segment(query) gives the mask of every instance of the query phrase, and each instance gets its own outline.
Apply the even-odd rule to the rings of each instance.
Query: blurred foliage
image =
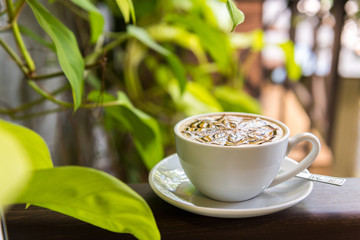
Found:
[[[129,182],[146,180],[146,172],[166,155],[175,152],[172,127],[177,121],[187,116],[208,112],[225,111],[260,113],[260,104],[243,89],[253,59],[252,54],[260,52],[265,44],[262,30],[256,30],[247,33],[231,32],[235,26],[244,20],[244,15],[235,5],[233,1],[220,0],[151,0],[57,1],[53,0],[49,6],[34,0],[16,2],[9,20],[9,25],[1,28],[3,32],[13,30],[20,52],[13,51],[0,37],[0,44],[21,69],[30,87],[41,96],[37,99],[16,107],[1,106],[0,113],[6,114],[14,119],[22,119],[72,109],[74,118],[79,110],[86,110],[89,117],[91,126],[80,124],[81,128],[86,126],[88,131],[100,125],[105,127],[109,144],[106,149],[112,152],[114,171],[121,171],[120,176]],[[36,66],[22,40],[22,36],[28,36],[34,43],[44,46],[47,51],[56,53],[61,71],[43,75],[38,74]],[[50,38],[46,38],[18,23],[17,16],[25,4],[29,5],[40,26]],[[38,83],[62,75],[67,79],[66,84],[51,92]],[[47,9],[64,7],[72,20],[76,25],[68,27]],[[293,57],[293,48],[291,44],[283,44],[289,69],[296,69],[291,74],[295,79],[298,73]],[[47,109],[26,115],[26,111],[45,101],[51,101],[58,106],[53,109]],[[60,98],[57,94],[71,91],[72,100]],[[250,53],[248,58],[240,57],[240,51]]]
[[[243,50],[254,53],[260,52],[265,43],[262,31],[258,30],[247,33],[230,32],[245,19],[243,13],[237,9],[233,1],[205,0],[183,0],[87,1],[51,1],[49,9],[62,5],[78,25],[69,28],[49,11],[47,7],[34,0],[18,2],[12,11],[17,12],[22,4],[29,4],[40,26],[51,39],[46,38],[19,24],[20,33],[46,48],[50,52],[55,52],[62,71],[41,76],[37,72],[36,65],[28,55],[26,49],[21,52],[23,56],[12,55],[13,60],[17,60],[29,84],[41,97],[35,101],[11,108],[1,107],[0,112],[8,115],[15,119],[41,115],[61,111],[65,109],[91,109],[88,114],[97,120],[90,123],[95,127],[100,123],[105,127],[109,143],[108,150],[113,152],[112,157],[121,159],[121,163],[115,164],[122,172],[121,177],[130,182],[146,180],[146,172],[166,155],[175,152],[172,127],[176,122],[186,116],[209,112],[226,111],[260,113],[260,103],[244,91],[244,87],[251,59],[241,59],[239,52]],[[40,80],[50,79],[64,74],[68,81],[66,85],[52,92],[47,91],[39,84]],[[23,114],[24,110],[32,109],[38,103],[46,100],[56,103],[59,107],[33,113],[28,116]],[[59,93],[70,90],[72,94],[72,102],[56,97]],[[17,22],[14,17],[13,24],[8,26],[10,30]],[[12,49],[6,51],[11,55]],[[80,37],[88,41],[80,41]]]
[[[7,24],[0,26],[0,33],[11,33],[15,42],[7,43],[0,34],[0,45],[21,71],[29,87],[37,94],[35,98],[18,106],[5,102],[0,104],[0,113],[15,120],[33,118],[52,113],[71,111],[70,122],[78,121],[77,116],[86,113],[77,126],[88,133],[101,126],[105,131],[108,142],[106,149],[112,157],[113,173],[128,182],[145,181],[149,170],[166,155],[174,152],[173,126],[179,120],[189,115],[223,111],[260,113],[260,103],[243,89],[253,58],[266,44],[261,30],[244,33],[233,32],[234,28],[244,20],[244,15],[231,0],[106,0],[100,1],[80,0],[60,1],[52,0],[45,4],[36,0],[5,0],[6,9],[1,9],[0,16],[7,16]],[[159,235],[151,212],[145,202],[120,181],[104,173],[92,169],[77,167],[56,167],[48,166],[44,169],[34,169],[29,176],[14,183],[14,189],[26,188],[17,200],[49,208],[113,231],[130,232],[139,238],[148,239],[158,239]],[[1,142],[9,148],[1,156],[1,169],[20,175],[27,169],[26,161],[39,166],[43,158],[45,165],[52,161],[47,148],[42,139],[30,130],[0,120],[0,131],[4,135]],[[41,74],[28,46],[28,41],[42,47],[44,55],[56,56],[56,65],[61,71]],[[289,78],[296,79],[300,72],[294,60],[293,46],[290,42],[279,45],[284,49]],[[19,16],[27,5],[43,33],[39,33],[21,24]],[[66,79],[57,89],[50,91],[39,82],[56,78],[62,76]],[[92,145],[86,146],[87,139],[81,139],[79,144],[94,156],[95,152]],[[0,195],[0,201],[7,200],[9,194],[12,200],[17,193],[5,190]],[[84,195],[105,200],[107,204],[90,203]],[[61,19],[51,12],[60,9],[65,10],[67,19]],[[115,208],[119,201],[124,202],[113,215],[106,210]],[[45,101],[54,103],[41,110],[37,106]],[[88,215],[89,208],[95,210],[102,218]],[[70,203],[75,190],[79,195],[78,201]],[[1,174],[1,180],[12,179],[10,174]],[[7,160],[14,157],[20,161],[10,165]],[[133,212],[132,208],[142,208],[142,213]],[[58,182],[62,183],[60,188],[53,188]],[[137,220],[128,224],[128,217]],[[240,56],[242,52],[247,52],[246,58]],[[83,159],[77,159],[76,165],[82,163]],[[146,217],[141,224],[141,215]],[[76,181],[65,181],[75,177]],[[143,229],[136,227],[140,222]],[[24,180],[29,185],[24,188]],[[62,139],[66,142],[73,139]],[[70,93],[70,97],[62,93]],[[78,210],[83,207],[84,212]]]
[[[258,31],[249,33],[242,33],[230,32],[232,25],[227,16],[223,14],[223,19],[218,19],[219,11],[226,12],[226,6],[217,0],[213,1],[209,0],[177,1],[151,0],[153,1],[134,1],[134,7],[137,14],[137,26],[128,26],[125,31],[133,37],[122,46],[113,50],[111,59],[109,56],[106,71],[107,76],[112,76],[112,80],[107,77],[105,85],[111,88],[116,87],[124,90],[136,107],[156,118],[162,130],[163,143],[166,155],[174,152],[172,129],[175,123],[180,119],[186,116],[209,112],[222,111],[234,111],[260,113],[259,103],[244,91],[244,78],[238,51],[241,49],[250,48],[257,53],[261,48],[262,36],[255,41],[243,42],[243,37],[253,36],[259,36]],[[121,22],[115,17],[115,23]],[[120,23],[119,29],[124,29]],[[114,12],[113,16],[118,16]]]
[[[10,44],[0,36],[0,45],[22,72],[27,84],[37,97],[18,106],[5,102],[0,105],[0,113],[15,120],[33,118],[56,112],[71,111],[70,122],[81,121],[76,125],[92,137],[98,136],[89,134],[97,128],[105,129],[106,137],[115,175],[128,182],[145,181],[149,170],[166,155],[174,152],[173,126],[179,120],[189,115],[223,111],[261,113],[259,102],[243,90],[254,54],[259,52],[265,44],[262,30],[245,33],[232,32],[245,18],[232,0],[106,0],[101,1],[79,0],[41,2],[36,0],[5,0],[6,9],[1,9],[0,16],[7,16],[7,24],[0,26],[0,33],[11,33],[15,42]],[[142,198],[135,194],[122,182],[102,172],[82,167],[52,167],[45,169],[34,169],[28,185],[17,201],[31,203],[52,209],[113,231],[130,232],[140,239],[158,239],[159,235],[151,212]],[[0,130],[15,140],[4,144],[22,151],[18,158],[35,163],[37,147],[42,149],[38,159],[51,162],[45,143],[35,133],[20,127],[14,127],[6,122],[0,122]],[[38,70],[39,64],[34,60],[27,41],[42,47],[44,56],[56,56],[56,67],[61,71],[44,74]],[[282,45],[285,52],[289,77],[296,78],[299,71],[295,67],[292,43]],[[39,33],[21,24],[19,16],[27,6],[35,18],[25,20],[37,22],[43,32]],[[66,81],[60,82],[58,89],[50,91],[39,82],[56,78],[62,75]],[[3,153],[0,164],[12,171],[22,165],[21,161],[13,166],[4,163],[16,150]],[[86,144],[87,139],[81,139],[78,144],[94,156],[96,150]],[[87,197],[107,200],[105,205],[90,201]],[[44,102],[54,103],[40,110],[36,106]],[[57,17],[56,10],[66,11],[66,17]],[[22,139],[25,132],[31,137],[27,143]],[[241,50],[249,53],[245,59],[240,57]],[[100,217],[88,215],[92,208]],[[77,201],[71,201],[74,197],[71,192],[78,192]],[[118,210],[113,214],[106,211],[114,208]],[[11,178],[5,174],[3,181]],[[60,181],[61,187],[53,188]],[[86,117],[78,118],[83,112]],[[76,164],[83,163],[78,158]],[[74,178],[75,182],[66,180]],[[141,212],[132,211],[139,208]],[[62,139],[69,142],[73,139]],[[130,223],[129,218],[136,220]]]

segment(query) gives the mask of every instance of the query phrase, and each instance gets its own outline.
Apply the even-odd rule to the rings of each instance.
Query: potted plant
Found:
[[[73,32],[48,10],[46,6],[36,0],[6,0],[4,10],[0,13],[7,16],[7,24],[0,28],[0,32],[11,32],[14,38],[16,49],[0,37],[0,44],[13,62],[19,67],[29,86],[40,97],[15,107],[0,107],[0,114],[16,119],[21,117],[21,113],[32,108],[40,102],[47,101],[54,103],[58,108],[29,114],[35,116],[71,109],[75,115],[79,109],[85,109],[102,107],[112,120],[115,120],[123,126],[121,130],[131,134],[136,148],[148,169],[163,157],[163,148],[160,129],[157,121],[147,113],[134,106],[130,100],[138,101],[137,89],[129,86],[137,81],[133,79],[136,64],[132,58],[128,59],[132,65],[126,69],[129,96],[123,91],[119,91],[114,95],[104,92],[104,88],[96,81],[87,80],[86,86],[90,86],[90,90],[84,88],[84,79],[88,79],[91,68],[105,66],[105,55],[127,41],[127,51],[133,51],[140,43],[158,54],[166,64],[161,63],[158,58],[149,57],[146,63],[151,69],[160,66],[155,73],[161,85],[161,79],[171,77],[171,81],[163,85],[169,92],[174,101],[184,94],[192,93],[187,86],[187,75],[188,71],[174,52],[159,44],[166,36],[161,31],[175,29],[169,25],[161,25],[144,28],[129,24],[123,32],[112,34],[105,42],[103,29],[104,19],[98,8],[89,0],[70,0],[71,5],[89,24],[89,35],[91,50],[84,56],[79,49],[78,41]],[[87,167],[73,166],[54,167],[48,147],[42,138],[35,132],[25,127],[0,119],[0,145],[2,149],[0,159],[0,182],[8,184],[2,186],[0,193],[0,207],[6,211],[7,204],[22,203],[44,207],[71,216],[111,231],[131,234],[140,239],[159,239],[160,235],[150,208],[143,199],[120,180],[104,172]],[[23,39],[25,34],[55,54],[61,71],[42,75],[37,72],[37,66]],[[32,31],[19,25],[19,16],[25,7],[29,7],[39,25],[49,37],[49,41],[45,40]],[[126,23],[135,23],[135,14],[132,0],[124,0],[110,3],[110,8],[116,7],[122,14]],[[226,75],[226,61],[208,45],[202,53],[201,47],[196,50],[199,58],[207,65],[206,54],[208,50],[220,68]],[[235,6],[232,0],[222,0],[230,15],[232,29],[243,20],[243,14]],[[64,85],[51,92],[43,88],[37,81],[51,78],[64,75],[66,81]],[[190,18],[183,22],[178,16],[169,16],[166,23],[179,22],[188,29]],[[56,98],[57,93],[71,91],[72,101]],[[195,35],[187,35],[194,38],[198,35],[205,39],[206,33],[197,32],[198,28],[191,30]],[[204,89],[192,82],[192,90]],[[186,100],[177,102],[186,104]],[[194,1],[201,5],[200,1]]]

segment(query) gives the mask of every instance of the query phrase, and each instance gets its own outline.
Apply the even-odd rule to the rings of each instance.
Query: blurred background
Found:
[[[172,129],[175,123],[186,116],[213,111],[233,111],[257,113],[276,118],[289,126],[292,135],[305,131],[314,133],[321,139],[322,147],[321,154],[311,167],[311,172],[344,177],[360,176],[359,108],[360,66],[359,2],[354,0],[238,0],[233,2],[245,15],[245,21],[231,32],[231,23],[224,3],[217,0],[133,0],[136,18],[136,26],[144,31],[138,31],[136,37],[123,40],[124,33],[129,33],[122,14],[114,5],[114,1],[93,1],[105,19],[104,34],[96,44],[89,42],[88,20],[81,9],[70,1],[42,2],[75,33],[83,56],[88,56],[101,45],[113,44],[112,50],[98,57],[97,67],[86,69],[84,92],[89,93],[94,89],[105,91],[114,97],[119,90],[125,94],[133,106],[143,113],[155,119],[159,127],[161,138],[161,151],[153,155],[151,144],[141,148],[141,129],[131,129],[122,118],[120,110],[99,107],[78,109],[75,114],[72,109],[58,107],[55,103],[43,100],[38,101],[38,95],[27,84],[22,73],[0,47],[0,117],[24,125],[38,132],[48,144],[55,165],[81,165],[94,167],[110,173],[127,182],[145,182],[150,168],[143,160],[154,157],[155,162],[175,152]],[[42,42],[50,40],[37,24],[30,10],[26,8],[20,18],[27,46],[37,64],[39,74],[45,75],[60,71],[53,52]],[[62,100],[72,100],[71,92],[62,87],[66,82],[60,74],[39,82],[40,86]],[[304,143],[291,152],[291,157],[298,160],[306,154],[309,146]],[[11,43],[13,39],[10,32],[0,30],[0,38]],[[186,75],[186,86],[179,79],[179,73]],[[0,24],[5,25],[5,19],[0,15]],[[40,39],[34,41],[34,31]],[[25,29],[32,29],[32,35]]]

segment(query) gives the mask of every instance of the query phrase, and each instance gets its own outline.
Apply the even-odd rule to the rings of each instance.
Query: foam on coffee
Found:
[[[274,142],[281,138],[285,134],[282,128],[276,124],[270,121],[261,118],[237,115],[216,115],[214,116],[209,116],[195,119],[191,119],[183,124],[179,129],[183,136],[192,140],[207,144],[226,146],[253,145],[260,145],[269,142]]]

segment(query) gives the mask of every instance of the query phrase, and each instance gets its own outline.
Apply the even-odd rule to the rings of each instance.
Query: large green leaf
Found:
[[[74,111],[80,106],[82,98],[83,79],[84,67],[84,61],[79,50],[76,39],[73,33],[47,10],[44,6],[39,3],[39,1],[33,0],[27,0],[27,2],[31,8],[38,22],[43,29],[50,37],[55,44],[57,56],[61,67],[69,82],[72,88],[74,103]]]
[[[105,93],[100,96],[98,92],[91,92],[88,97],[91,101],[97,101],[101,98],[104,103],[109,102],[115,102],[114,106],[109,106],[105,108],[105,111],[108,116],[114,119],[132,135],[135,145],[147,168],[150,169],[163,158],[163,152],[161,134],[157,121],[155,119],[143,112],[133,106],[127,96],[122,92],[118,92],[117,98],[111,95]]]
[[[41,137],[33,131],[21,126],[10,123],[0,119],[0,148],[1,152],[0,165],[0,182],[7,184],[2,184],[0,190],[0,208],[2,203],[11,201],[26,183],[31,173],[30,169],[39,169],[52,168],[52,163],[48,149],[45,143]]]
[[[139,239],[160,239],[160,235],[150,208],[142,198],[125,184],[119,180],[103,172],[94,169],[82,167],[60,167],[35,171],[29,183],[29,187],[21,194],[16,201],[18,203],[28,203],[53,210],[76,218],[105,229],[116,232],[125,233],[130,233]]]
[[[53,166],[50,153],[47,145],[42,138],[42,137],[35,132],[29,129],[19,125],[7,122],[3,120],[0,120],[0,128],[4,131],[11,133],[12,137],[17,139],[19,143],[19,151],[25,151],[26,155],[27,155],[33,170],[34,169],[41,169],[52,168]],[[2,140],[6,139],[1,136]]]
[[[157,52],[165,57],[175,76],[177,80],[180,87],[181,94],[184,90],[186,85],[187,80],[186,79],[186,73],[181,61],[176,55],[167,49],[163,47],[153,40],[149,34],[142,28],[134,26],[128,26],[127,31],[130,35],[138,40],[151,49]]]
[[[88,12],[89,14],[89,20],[91,32],[91,43],[95,43],[100,35],[102,34],[104,25],[104,19],[100,12],[93,4],[90,0],[71,0],[72,2]]]
[[[25,186],[26,182],[29,177],[30,173],[28,170],[30,169],[30,160],[26,150],[23,149],[21,140],[18,139],[18,135],[11,130],[13,126],[8,123],[4,121],[0,120],[0,147],[2,155],[0,159],[0,180],[1,184],[0,193],[0,208],[4,207],[4,203],[12,200],[21,190]]]
[[[130,15],[134,24],[136,22],[134,6],[133,5],[132,0],[116,0],[116,3],[118,6],[123,15],[124,19],[126,23],[129,23],[130,19]]]

